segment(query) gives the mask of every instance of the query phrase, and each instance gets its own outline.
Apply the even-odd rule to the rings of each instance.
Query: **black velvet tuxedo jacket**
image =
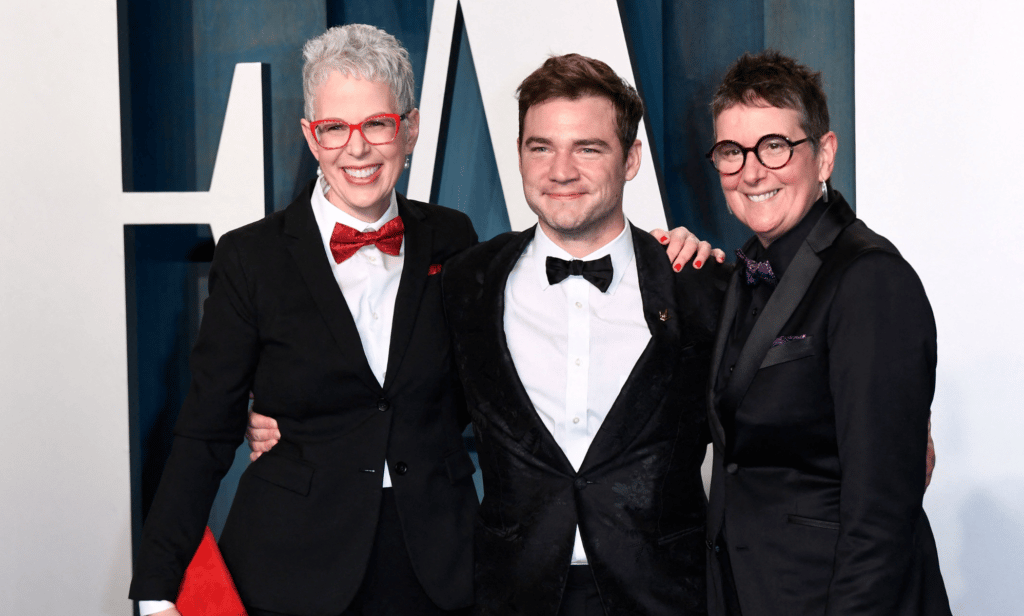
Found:
[[[392,474],[394,493],[413,567],[428,596],[443,608],[465,607],[472,602],[472,531],[478,501],[471,478],[474,468],[460,437],[468,418],[457,383],[442,306],[440,275],[429,275],[430,268],[476,242],[476,234],[465,214],[398,196],[399,213],[405,225],[405,256],[395,308],[385,385],[376,381],[363,352],[356,326],[333,274],[310,206],[311,184],[287,209],[224,235],[216,248],[200,334],[191,358],[192,384],[176,425],[174,445],[145,526],[130,595],[137,599],[174,599],[184,570],[201,539],[211,503],[246,429],[249,392],[254,391],[257,411],[277,419],[283,440],[246,469],[242,477],[219,544],[244,603],[254,608],[296,615],[337,615],[345,609],[359,587],[373,543],[381,499],[382,474],[386,457]]]
[[[710,415],[715,454],[708,518],[710,614],[723,615],[719,562],[727,551],[743,616],[866,615],[950,615],[930,527],[922,508],[925,474],[926,433],[935,379],[936,333],[932,313],[920,280],[889,241],[866,228],[838,193],[802,244],[758,318]],[[711,363],[718,370],[743,287],[743,274],[738,269],[729,284]],[[726,551],[719,540],[724,525]],[[773,346],[781,336],[789,340]]]
[[[606,612],[611,615],[688,615],[706,612],[704,525],[706,503],[699,468],[706,450],[705,386],[716,317],[726,280],[725,269],[713,262],[700,271],[687,267],[674,274],[662,246],[644,232],[632,231],[644,315],[652,336],[576,472],[536,412],[513,366],[504,331],[504,293],[508,276],[535,233],[535,227],[524,232],[504,234],[459,255],[445,267],[444,293],[455,355],[473,422],[485,490],[475,533],[477,614],[495,615],[553,616],[557,614],[569,570],[577,524]]]

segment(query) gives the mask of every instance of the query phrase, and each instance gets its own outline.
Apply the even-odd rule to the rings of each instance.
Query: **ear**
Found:
[[[319,161],[319,148],[310,128],[310,122],[303,118],[300,121],[302,133],[313,156]]]
[[[403,122],[406,126],[406,132],[405,155],[411,155],[417,142],[419,131],[420,115],[418,109],[415,108],[407,113],[406,118]]]
[[[642,143],[638,138],[630,147],[626,157],[625,166],[625,177],[626,181],[632,180],[637,174],[640,168],[642,156]]]
[[[834,132],[830,131],[822,137],[819,143],[819,149],[817,159],[819,168],[818,181],[822,182],[830,178],[833,170],[838,142],[838,138]]]

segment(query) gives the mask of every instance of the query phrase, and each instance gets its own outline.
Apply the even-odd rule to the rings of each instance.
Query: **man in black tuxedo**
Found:
[[[709,357],[726,270],[717,264],[675,273],[656,240],[632,227],[623,215],[623,187],[638,172],[642,145],[636,137],[643,106],[635,91],[602,62],[573,54],[550,58],[519,86],[519,160],[527,201],[539,220],[535,228],[499,236],[450,259],[444,274],[444,297],[457,363],[474,426],[485,491],[475,533],[477,613],[484,615],[703,615],[706,609],[704,528],[705,502],[700,473],[707,438],[705,396]]]

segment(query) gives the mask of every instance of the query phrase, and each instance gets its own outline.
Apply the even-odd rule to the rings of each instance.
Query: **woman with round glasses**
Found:
[[[892,244],[866,227],[829,183],[839,140],[829,129],[829,115],[820,75],[773,51],[741,57],[729,70],[711,102],[717,143],[707,155],[719,173],[728,209],[755,234],[738,252],[739,263],[728,290],[713,355],[712,409],[709,420],[714,442],[714,467],[707,524],[710,611],[714,616],[950,615],[931,530],[922,508],[928,423],[935,378],[936,332],[931,309],[920,280]]]
[[[440,270],[450,256],[474,244],[477,238],[467,215],[405,198],[394,190],[417,140],[419,121],[409,56],[395,38],[372,26],[350,25],[332,29],[305,44],[303,133],[320,171],[287,209],[221,237],[215,253],[200,334],[191,359],[192,385],[177,422],[173,448],[144,528],[130,594],[146,613],[172,614],[183,572],[199,543],[220,479],[231,465],[246,428],[250,391],[254,392],[255,410],[276,420],[281,442],[250,465],[242,476],[219,545],[249,616],[334,614],[415,616],[463,613],[472,601],[472,530],[478,501],[472,478],[474,467],[460,436],[467,421],[457,393],[441,299]]]

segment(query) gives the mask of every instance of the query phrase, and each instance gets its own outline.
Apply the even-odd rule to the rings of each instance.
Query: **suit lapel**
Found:
[[[512,270],[517,264],[522,253],[533,238],[536,231],[536,225],[521,233],[499,250],[487,268],[481,300],[480,310],[483,333],[481,340],[496,340],[498,348],[490,355],[498,358],[491,385],[500,392],[494,399],[512,401],[499,410],[501,415],[492,419],[504,422],[508,430],[519,443],[523,447],[546,462],[552,463],[562,472],[573,473],[572,465],[541,419],[526,391],[511,357],[504,328],[504,302],[506,285]]]
[[[724,444],[726,435],[718,413],[713,408],[715,397],[714,393],[722,358],[730,333],[737,309],[739,293],[743,280],[742,271],[738,268],[732,273],[723,303],[712,353],[710,374],[707,393],[707,402],[709,410],[709,422],[720,443]],[[749,252],[749,243],[743,247],[745,252]]]
[[[837,193],[837,198],[811,230],[758,319],[740,353],[729,381],[721,399],[721,406],[726,409],[736,409],[744,397],[768,350],[807,292],[822,263],[818,254],[829,247],[843,229],[855,219],[852,211]],[[712,365],[717,371],[718,365]]]
[[[651,334],[651,339],[630,373],[590,446],[580,469],[580,473],[587,471],[604,461],[621,453],[635,439],[662,404],[662,400],[675,375],[677,364],[677,354],[686,341],[681,340],[680,318],[676,305],[674,275],[663,248],[645,233],[631,226],[635,258],[642,301],[644,317]]]
[[[286,244],[308,289],[328,328],[343,353],[352,353],[358,348],[359,364],[358,376],[370,387],[380,390],[380,385],[375,378],[363,352],[358,331],[351,313],[334,276],[323,246],[323,242],[313,214],[310,202],[311,192],[314,182],[288,208],[285,214],[285,226]]]
[[[389,349],[388,361],[384,386],[385,391],[393,383],[402,360],[407,350],[427,279],[432,251],[434,230],[424,222],[423,212],[401,194],[396,194],[399,211],[405,230],[405,252],[401,277],[396,298]]]

